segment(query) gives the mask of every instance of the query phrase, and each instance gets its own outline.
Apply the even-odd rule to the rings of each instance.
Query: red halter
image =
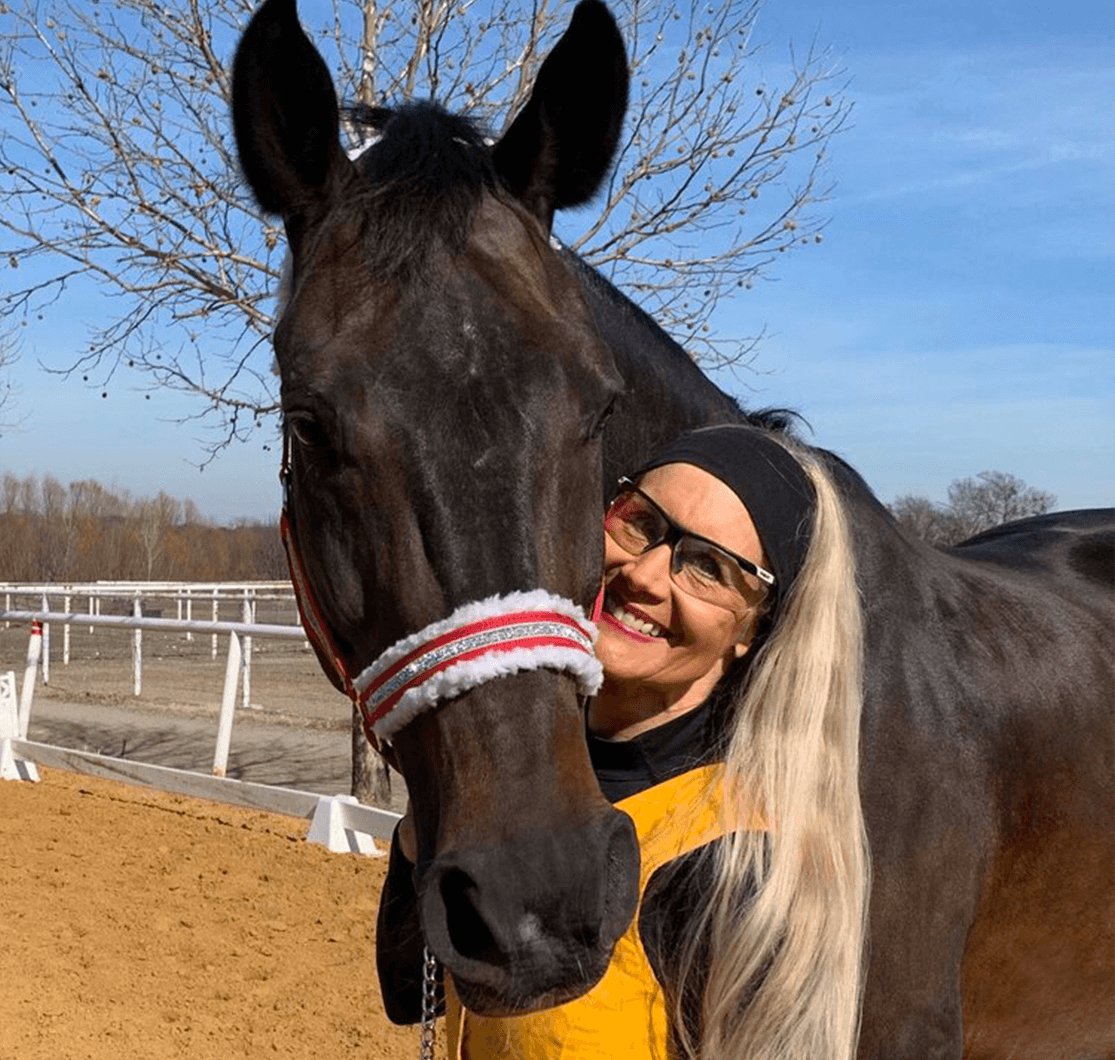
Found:
[[[420,712],[496,677],[544,667],[569,672],[576,678],[580,694],[591,695],[599,688],[602,669],[592,650],[597,630],[575,603],[540,589],[470,603],[390,647],[371,665],[353,678],[336,647],[307,578],[284,505],[280,527],[302,624],[328,676],[361,710],[366,736],[377,749]]]

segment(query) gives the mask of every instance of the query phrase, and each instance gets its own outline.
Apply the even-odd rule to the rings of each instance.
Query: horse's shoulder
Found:
[[[1050,704],[1068,696],[1094,724],[1102,724],[1115,680],[1115,510],[1060,512],[1004,524],[952,548],[937,548],[905,531],[865,487],[845,493],[865,614],[865,731],[892,739],[935,762],[938,757],[920,742],[949,734],[946,746],[968,745],[985,755],[1010,729],[1033,722],[1041,730],[1052,716]],[[902,719],[898,731],[890,723],[896,714]],[[845,487],[855,481],[844,473]]]

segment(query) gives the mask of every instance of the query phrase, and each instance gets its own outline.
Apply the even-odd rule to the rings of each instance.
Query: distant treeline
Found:
[[[128,491],[89,480],[64,485],[49,475],[42,478],[4,473],[0,481],[0,581],[43,582],[79,582],[99,580],[152,580],[217,581],[278,580],[288,576],[277,524],[244,519],[223,527],[203,517],[193,501],[179,501],[162,492],[155,498],[134,498]]]
[[[1051,510],[1056,503],[1056,497],[1051,493],[1028,486],[1023,480],[1011,474],[990,470],[982,472],[977,476],[954,480],[948,488],[948,501],[944,504],[935,503],[919,495],[903,495],[887,506],[900,524],[908,530],[935,545],[946,546],[957,544],[988,529],[1010,521],[1043,514]]]
[[[10,472],[0,476],[0,581],[37,582],[79,582],[101,580],[245,581],[287,579],[288,572],[277,524],[243,519],[223,527],[203,517],[193,501],[179,501],[161,492],[154,498],[134,498],[128,491],[89,480],[64,485],[51,476],[20,478]],[[1032,488],[1013,475],[987,470],[974,478],[956,480],[948,487],[948,504],[937,504],[917,495],[900,496],[889,507],[900,523],[910,531],[937,545],[953,544],[1003,522],[1049,511],[1057,501],[1052,494]]]

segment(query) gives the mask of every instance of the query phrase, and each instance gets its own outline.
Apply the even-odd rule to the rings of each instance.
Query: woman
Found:
[[[461,1012],[449,990],[450,1055],[548,1060],[555,1057],[849,1058],[854,1055],[869,864],[857,791],[861,632],[852,561],[842,508],[827,472],[810,452],[779,435],[739,425],[691,431],[661,451],[621,486],[605,517],[605,568],[596,647],[606,681],[586,709],[589,749],[602,792],[635,820],[642,854],[642,896],[638,913],[601,982],[580,1000],[531,1016],[491,1020]],[[400,1022],[415,1021],[418,933],[409,864],[397,838],[381,907],[378,960],[388,1015]]]

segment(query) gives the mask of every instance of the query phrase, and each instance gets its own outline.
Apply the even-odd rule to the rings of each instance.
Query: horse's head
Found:
[[[539,74],[531,100],[497,144],[487,144],[468,123],[427,104],[375,115],[381,138],[354,162],[341,147],[335,90],[323,62],[298,26],[293,0],[267,0],[244,34],[234,69],[233,108],[241,165],[263,209],[283,217],[293,258],[292,287],[275,335],[285,425],[290,536],[324,631],[318,650],[333,679],[343,685],[395,643],[475,600],[536,589],[589,607],[601,574],[601,431],[621,382],[573,273],[549,244],[553,210],[585,201],[607,175],[627,100],[624,49],[612,18],[597,0],[585,0]],[[586,753],[577,684],[568,673],[539,668],[487,682],[414,717],[391,738],[415,811],[421,916],[429,946],[450,970],[465,1004],[480,1012],[520,1011],[580,994],[599,978],[635,907],[638,854],[631,824],[601,797]]]

